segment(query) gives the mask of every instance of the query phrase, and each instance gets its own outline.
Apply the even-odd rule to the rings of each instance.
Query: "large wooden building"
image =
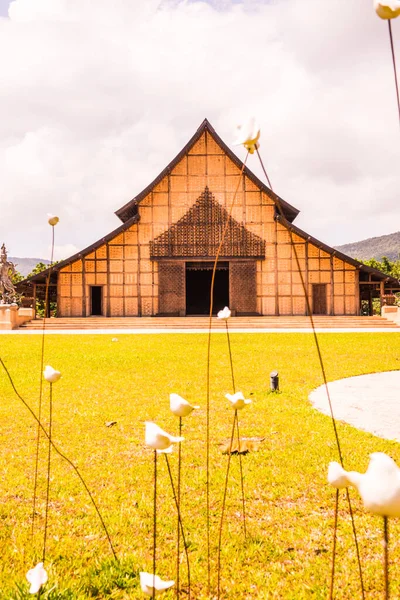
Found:
[[[212,268],[224,227],[228,223],[216,274],[214,302],[216,310],[226,305],[237,315],[306,315],[307,311],[305,296],[291,241],[295,244],[302,274],[308,290],[313,314],[342,315],[359,315],[361,300],[381,295],[396,284],[395,280],[344,255],[297,228],[293,223],[299,211],[277,196],[246,167],[241,175],[242,163],[218,136],[206,119],[192,138],[177,156],[147,188],[116,212],[122,223],[118,228],[86,249],[56,265],[51,275],[52,288],[57,290],[57,315],[63,317],[100,315],[107,316],[135,316],[207,314]],[[45,281],[45,272],[30,278],[35,294]],[[230,217],[228,213],[238,183],[239,189]],[[281,207],[281,215],[277,209],[277,201]]]

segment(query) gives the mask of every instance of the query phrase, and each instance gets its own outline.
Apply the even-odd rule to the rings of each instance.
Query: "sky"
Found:
[[[246,156],[243,148],[233,146],[237,125],[254,115],[261,127],[260,150],[275,192],[301,211],[295,222],[301,229],[332,246],[399,231],[400,137],[387,23],[376,16],[370,0],[242,0],[147,0],[143,2],[115,0],[0,0],[0,243],[5,242],[10,256],[50,258],[51,233],[46,213],[58,214],[55,259],[67,258],[116,228],[121,223],[114,213],[154,179],[190,139],[205,117],[241,160]],[[400,65],[400,18],[392,23],[397,55]],[[256,156],[249,156],[248,167],[263,179]]]

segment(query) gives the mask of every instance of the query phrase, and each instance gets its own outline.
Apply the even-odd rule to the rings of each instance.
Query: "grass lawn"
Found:
[[[191,559],[193,600],[208,599],[205,501],[206,335],[118,335],[119,342],[111,342],[113,335],[48,335],[45,340],[45,362],[62,371],[63,377],[54,387],[54,442],[78,465],[105,518],[120,562],[115,562],[91,502],[72,468],[53,452],[46,564],[50,579],[41,598],[73,600],[88,598],[141,598],[138,576],[140,570],[152,571],[152,529],[153,453],[144,446],[144,420],[152,420],[171,433],[177,432],[178,420],[169,411],[169,392],[177,392],[201,408],[184,421],[182,492],[182,513]],[[222,549],[222,598],[296,600],[328,597],[334,501],[335,491],[326,484],[327,464],[338,457],[331,420],[309,407],[308,393],[323,382],[311,334],[279,334],[233,334],[231,340],[237,388],[254,402],[240,413],[241,435],[266,437],[259,450],[243,458],[247,512],[248,540],[243,539],[238,457],[232,457]],[[12,599],[28,598],[25,572],[40,560],[42,550],[46,483],[46,443],[42,442],[36,525],[32,538],[31,523],[36,427],[34,420],[15,395],[2,369],[0,373],[0,598]],[[223,395],[232,391],[225,334],[212,335],[211,396],[211,486],[212,587],[215,594],[218,529],[227,456],[222,455],[218,443],[229,441],[233,412]],[[400,368],[400,335],[383,333],[319,334],[328,380]],[[1,336],[1,354],[21,394],[37,412],[40,371],[41,336]],[[381,559],[381,519],[365,513],[356,492],[351,490],[368,598],[382,598],[383,590]],[[163,579],[175,579],[176,515],[163,456],[159,459],[158,548],[157,572]],[[341,492],[335,598],[361,598],[349,515]],[[365,470],[372,451],[386,451],[400,464],[400,444],[381,440],[339,422],[338,427],[346,469]],[[391,523],[391,577],[393,590],[400,578],[400,526],[394,519]],[[269,372],[279,369],[281,386],[280,394],[269,393]],[[186,582],[185,560],[182,555],[181,581]],[[169,460],[176,473],[177,451]],[[117,420],[116,426],[106,428],[105,421]],[[168,591],[163,598],[175,598],[175,591]],[[48,405],[48,383],[43,397]]]

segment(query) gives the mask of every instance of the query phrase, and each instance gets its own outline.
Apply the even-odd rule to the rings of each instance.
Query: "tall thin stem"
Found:
[[[207,559],[208,581],[208,596],[211,592],[211,552],[210,529],[210,366],[211,344],[212,321],[213,309],[213,300],[215,280],[216,269],[228,228],[235,201],[245,168],[248,156],[248,152],[241,169],[237,184],[223,231],[214,262],[210,290],[209,324],[208,333],[207,356],[206,389],[207,387],[206,410],[206,517],[207,539]]]
[[[388,22],[389,33],[391,49],[392,57],[394,72],[395,85],[396,93],[397,104],[399,117],[399,123],[400,121],[400,103],[399,88],[397,76],[397,70],[396,66],[395,53],[393,41],[391,22],[391,19],[389,19]]]
[[[50,383],[49,410],[49,421],[48,444],[48,451],[47,474],[47,484],[46,495],[45,514],[44,537],[43,547],[42,562],[45,563],[46,550],[47,536],[48,524],[49,502],[50,487],[51,467],[52,429],[52,414],[53,410],[52,393],[53,384]]]
[[[46,316],[48,311],[49,299],[49,290],[50,280],[54,257],[54,251],[55,239],[54,226],[52,226],[52,232],[51,253],[49,270],[46,278],[45,297],[42,332],[41,349],[40,369],[39,392],[39,397],[38,416],[39,422],[41,421],[42,405],[43,383],[44,351],[45,353],[45,336]],[[40,426],[38,423],[37,431],[34,476],[33,504],[32,509],[32,522],[31,531],[32,543],[33,541],[35,523],[36,509],[38,478],[39,454],[40,444],[40,437],[41,431]]]
[[[218,544],[217,567],[217,600],[219,600],[220,596],[221,555],[222,535],[223,523],[225,510],[227,491],[231,458],[232,454],[232,447],[235,433],[235,429],[237,417],[237,410],[235,410],[234,416],[231,436],[230,443],[228,450],[228,459],[226,475],[225,479],[223,499],[222,506],[220,523],[219,530]]]
[[[237,415],[236,420],[237,431],[238,445],[238,451],[240,471],[241,485],[242,501],[243,521],[244,537],[247,538],[246,525],[246,519],[245,502],[244,483],[243,470],[242,461],[242,457],[240,443],[239,420]]]
[[[179,508],[177,520],[177,560],[176,593],[176,597],[179,598],[180,596],[180,530],[180,507],[181,485],[181,445],[179,442],[178,447],[178,467],[177,490],[177,501]],[[179,417],[179,438],[182,434],[182,417]]]
[[[155,585],[156,565],[156,553],[157,531],[157,478],[157,452],[158,451],[154,450],[154,486],[153,509],[153,586],[152,597],[154,600],[156,593]]]
[[[385,590],[385,600],[389,600],[390,593],[389,578],[389,558],[388,554],[389,542],[389,521],[387,516],[383,516],[383,523],[384,527],[383,529],[384,537],[383,541],[384,555],[384,568]]]
[[[231,348],[229,332],[228,321],[226,318],[225,322],[226,328],[227,339],[229,354],[230,365],[232,382],[233,392],[234,395],[236,393],[235,384],[234,374],[233,363]]]
[[[164,454],[166,460],[171,486],[176,507],[180,526],[181,530],[182,538],[185,550],[186,559],[187,563],[188,581],[188,599],[190,600],[191,596],[191,585],[190,568],[190,564],[188,550],[188,546],[186,542],[180,508],[175,491],[175,487],[173,481],[172,474],[167,454]]]
[[[330,590],[329,600],[333,600],[334,581],[335,575],[335,565],[336,553],[337,531],[338,516],[339,498],[339,490],[337,487],[336,492],[335,508],[334,523],[333,540],[332,559],[331,575]]]

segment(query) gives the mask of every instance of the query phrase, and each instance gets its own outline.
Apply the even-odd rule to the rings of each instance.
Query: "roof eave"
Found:
[[[338,250],[333,248],[302,230],[292,223],[285,223],[282,219],[278,217],[278,220],[291,229],[295,233],[307,240],[312,242],[316,246],[330,254],[342,260],[351,264],[361,270],[369,273],[394,284],[398,286],[400,281],[379,270],[368,266],[361,262],[351,257],[346,255]]]
[[[71,263],[84,257],[92,252],[102,245],[140,220],[139,215],[135,215],[108,234],[95,242],[83,250],[37,274],[34,275],[20,282],[21,284],[38,283],[43,283],[43,279],[45,280],[49,273],[54,273]]]

